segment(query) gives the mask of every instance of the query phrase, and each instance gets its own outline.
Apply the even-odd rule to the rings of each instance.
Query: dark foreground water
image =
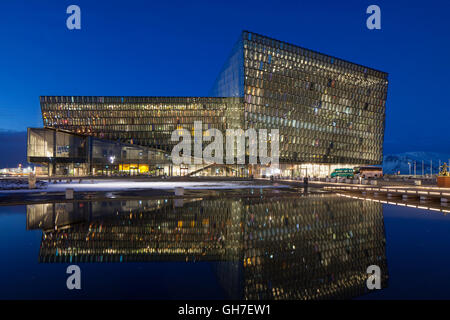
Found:
[[[438,212],[389,205],[326,194],[319,195],[259,197],[170,200],[143,200],[41,204],[24,206],[0,207],[0,299],[275,299],[341,299],[345,298],[374,299],[450,298],[450,218]],[[366,268],[375,264],[381,268],[381,290],[368,291]],[[78,265],[81,270],[81,290],[67,290],[68,265]]]

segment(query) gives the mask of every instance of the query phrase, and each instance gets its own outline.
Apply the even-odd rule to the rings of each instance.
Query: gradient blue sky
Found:
[[[215,1],[73,0],[2,0],[0,4],[0,130],[24,131],[28,126],[42,126],[38,96],[43,95],[108,95],[205,96],[241,31],[245,29],[375,68],[389,73],[389,87],[385,141],[385,152],[424,150],[450,152],[448,137],[450,118],[448,92],[450,81],[450,1],[382,1],[378,0],[316,1]],[[82,30],[72,32],[66,28],[66,7],[71,4],[80,5],[82,13]],[[380,5],[382,15],[382,30],[369,31],[366,27],[366,8],[372,4]]]

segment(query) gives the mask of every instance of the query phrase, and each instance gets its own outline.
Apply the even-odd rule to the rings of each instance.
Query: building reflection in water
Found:
[[[386,259],[382,204],[328,194],[277,198],[260,197],[209,199],[177,200],[139,200],[27,205],[27,229],[43,229],[39,260],[44,263],[175,261],[211,261],[221,284],[231,299],[337,299],[357,297],[369,291],[366,286],[367,275],[366,270],[369,265],[378,265],[382,272],[382,287],[386,287],[388,278]]]

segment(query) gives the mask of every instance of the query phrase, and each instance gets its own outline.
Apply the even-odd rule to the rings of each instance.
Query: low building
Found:
[[[40,164],[48,168],[48,175],[70,175],[79,176],[91,174],[100,174],[105,175],[123,173],[134,175],[140,173],[146,173],[158,175],[170,175],[172,168],[169,153],[148,147],[101,139],[91,136],[74,133],[59,129],[51,128],[28,128],[28,147],[27,152],[29,162]]]

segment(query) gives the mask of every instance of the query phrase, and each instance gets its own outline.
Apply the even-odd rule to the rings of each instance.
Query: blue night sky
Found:
[[[242,30],[248,30],[384,71],[389,73],[389,91],[387,104],[385,152],[419,151],[438,151],[450,153],[450,146],[448,142],[449,102],[447,93],[450,80],[449,1],[367,1],[363,0],[331,1],[215,1],[73,0],[2,0],[0,4],[0,71],[0,131],[25,131],[28,126],[42,126],[38,96],[43,95],[95,95],[206,96],[217,74]],[[66,8],[72,4],[80,5],[82,14],[81,30],[70,31],[66,27]],[[367,30],[366,25],[366,7],[375,3],[381,7],[381,30]]]

